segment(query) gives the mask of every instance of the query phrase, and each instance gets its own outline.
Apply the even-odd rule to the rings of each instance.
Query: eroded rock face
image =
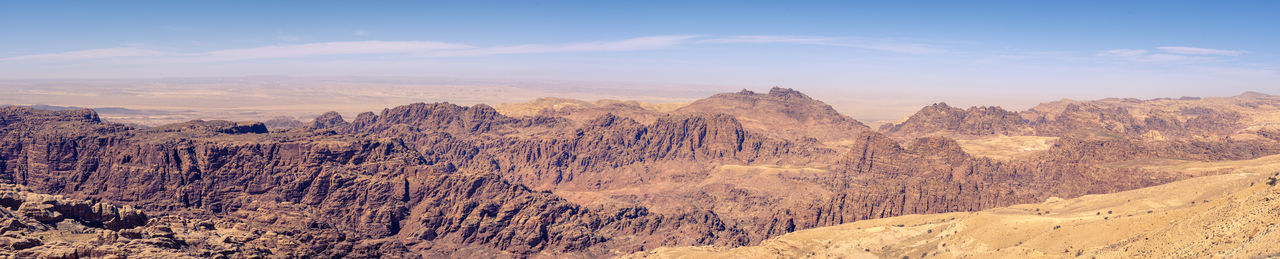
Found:
[[[712,209],[724,204],[741,204],[737,208],[715,211],[720,218],[744,230],[750,243],[798,229],[836,224],[856,220],[919,213],[977,210],[1058,196],[1068,197],[1140,187],[1178,179],[1171,176],[1150,176],[1130,170],[1114,170],[1050,159],[1020,163],[1000,162],[970,157],[953,140],[939,137],[921,138],[902,146],[892,138],[876,133],[861,133],[849,150],[835,150],[809,144],[776,139],[754,134],[728,115],[680,115],[661,118],[650,124],[642,124],[626,118],[606,114],[564,134],[535,139],[488,134],[473,137],[425,131],[409,135],[397,135],[419,150],[428,161],[466,170],[498,172],[514,182],[545,190],[599,190],[624,189],[671,177],[674,185],[695,185],[715,176],[705,164],[730,163],[752,165],[829,163],[826,176],[785,179],[801,186],[823,186],[816,196],[799,199],[782,198],[773,194],[755,194],[741,187],[714,185],[680,191],[686,196],[653,193],[639,194],[650,197],[624,204],[655,205],[675,199],[691,208]],[[669,165],[694,165],[686,168],[673,168]]]
[[[612,254],[612,248],[686,244],[744,244],[740,231],[724,226],[713,213],[681,215],[654,215],[641,208],[630,208],[631,212],[587,209],[556,197],[501,180],[497,175],[453,174],[456,170],[435,165],[396,139],[373,139],[298,132],[251,134],[224,130],[241,125],[227,122],[195,122],[142,130],[59,132],[12,128],[3,142],[5,181],[24,184],[44,192],[125,203],[150,211],[212,219],[234,218],[246,221],[278,233],[311,233],[298,239],[309,245],[293,250],[268,247],[253,253],[345,256],[446,253],[459,248],[476,247],[494,249],[487,254],[585,253]],[[116,211],[110,207],[100,208],[83,204],[61,205],[1,199],[1,203],[42,224],[73,218],[91,220],[86,224],[114,230],[130,227],[138,222],[128,214],[113,219],[86,212]],[[252,241],[249,237],[231,236],[220,242],[237,244]],[[123,232],[127,237],[168,236],[162,231],[146,234]],[[154,246],[173,248],[181,245],[156,239]],[[665,235],[674,232],[690,232],[677,238]],[[101,123],[83,123],[85,130]]]
[[[741,245],[748,243],[744,232],[726,225],[712,212],[699,212],[673,216],[652,214],[642,207],[620,208],[616,209],[588,208],[570,203],[547,192],[536,192],[522,186],[504,182],[495,175],[443,175],[429,180],[414,196],[423,199],[414,210],[424,210],[407,221],[405,231],[399,236],[439,243],[422,245],[447,251],[451,249],[450,244],[480,243],[490,247],[519,254],[550,253],[582,253],[598,255],[610,254],[606,247],[633,251],[642,247],[656,247],[676,244]]]
[[[1049,150],[1023,160],[999,161],[970,156],[952,139],[940,136],[916,137],[870,132],[809,97],[787,89],[775,89],[768,94],[744,93],[719,95],[697,107],[752,109],[761,113],[733,114],[688,110],[642,122],[608,113],[586,121],[540,116],[512,118],[483,105],[414,104],[361,114],[349,123],[336,113],[323,114],[304,129],[269,132],[259,123],[196,121],[143,129],[102,122],[83,112],[49,112],[18,108],[0,109],[0,182],[25,185],[38,192],[135,207],[154,219],[176,217],[166,229],[150,225],[129,227],[129,220],[98,219],[102,227],[136,243],[195,256],[395,257],[424,256],[608,256],[661,246],[690,245],[737,246],[801,229],[897,215],[979,210],[998,206],[1130,189],[1171,181],[1183,176],[1100,166],[1122,159],[1171,156],[1208,160],[1253,157],[1280,152],[1279,148],[1242,140],[1207,139],[1143,142],[1128,138],[1065,137]],[[958,109],[939,104],[914,123],[898,127],[903,132],[926,133],[929,124],[971,134],[1006,134],[1042,126],[997,108]],[[1,203],[33,221],[1,225],[18,227],[66,221],[81,210],[58,210],[45,203]],[[1097,111],[1080,105],[1052,121],[1104,122],[1101,132],[1130,132],[1139,119],[1115,114],[1091,121]],[[241,234],[220,233],[192,243],[178,237],[207,230],[212,223],[214,229],[243,229]],[[44,245],[17,239],[5,242],[10,249]],[[760,121],[788,124],[777,131],[762,130]],[[812,136],[840,136],[841,145],[830,145]],[[1187,128],[1187,123],[1147,123],[1175,129]],[[210,254],[194,253],[201,242],[212,244]],[[1214,114],[1190,108],[1187,114]],[[224,251],[220,243],[239,248]]]

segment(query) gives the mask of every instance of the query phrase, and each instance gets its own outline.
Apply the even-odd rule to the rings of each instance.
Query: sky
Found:
[[[141,78],[259,76],[404,76],[570,80],[747,87],[790,86],[831,99],[923,95],[965,103],[1039,101],[1061,98],[1224,96],[1250,91],[1280,93],[1280,1],[883,1],[425,1],[0,1],[0,79]]]

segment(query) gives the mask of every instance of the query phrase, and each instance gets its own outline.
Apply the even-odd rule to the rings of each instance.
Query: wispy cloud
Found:
[[[1126,58],[1139,57],[1147,54],[1149,51],[1145,50],[1129,49],[1115,49],[1111,50],[1104,51],[1098,55],[1102,56],[1117,57]]]
[[[1247,53],[1246,51],[1224,50],[1189,47],[1158,47],[1153,50],[1133,49],[1116,49],[1100,52],[1097,56],[1137,62],[1160,63],[1194,63],[1222,61],[1221,56],[1237,56]]]
[[[1200,66],[1192,68],[1195,71],[1202,73],[1226,76],[1239,77],[1267,77],[1280,75],[1276,67],[1235,67],[1213,66]]]
[[[790,44],[844,47],[896,53],[922,54],[943,53],[944,49],[932,45],[863,39],[799,36],[774,36],[766,35],[744,36],[666,35],[659,35],[608,41],[599,41],[553,44],[531,44],[480,46],[436,41],[341,41],[275,45],[217,50],[205,52],[172,52],[133,47],[107,48],[1,58],[0,61],[66,61],[115,58],[146,58],[154,62],[215,62],[260,59],[299,58],[347,55],[399,55],[422,58],[439,57],[459,57],[551,53],[608,52],[640,51],[678,48],[706,44]],[[356,30],[355,35],[369,35],[361,30]]]
[[[1168,47],[1158,47],[1157,49],[1172,53],[1178,54],[1195,55],[1213,55],[1236,56],[1247,53],[1246,51],[1230,50],[1226,50],[1202,48],[1189,47],[1175,46],[1170,46]]]
[[[220,50],[207,53],[201,56],[230,59],[295,58],[334,55],[383,54],[420,54],[440,50],[474,48],[467,45],[430,41],[347,41],[343,42],[332,42],[279,45],[260,47]]]
[[[478,56],[512,54],[549,53],[568,52],[598,52],[650,50],[671,48],[686,44],[692,39],[699,36],[681,35],[665,35],[659,36],[641,37],[615,41],[603,41],[563,44],[533,44],[487,47],[438,52],[428,54],[428,56]]]
[[[764,35],[746,35],[742,36],[733,36],[704,39],[699,42],[705,43],[744,43],[765,44],[776,43],[799,44],[825,44],[834,41],[834,38],[823,37],[801,36],[786,36]]]
[[[149,49],[130,47],[120,47],[116,48],[106,48],[83,50],[55,53],[19,56],[4,58],[0,58],[0,61],[35,61],[39,62],[50,61],[60,61],[83,60],[125,57],[140,57],[159,56],[166,55],[166,52]]]
[[[934,54],[948,52],[944,49],[933,45],[914,43],[896,42],[885,40],[855,39],[829,37],[795,36],[753,35],[735,36],[712,38],[701,40],[702,43],[738,43],[761,44],[792,44],[815,45],[858,48],[870,50],[914,54]]]

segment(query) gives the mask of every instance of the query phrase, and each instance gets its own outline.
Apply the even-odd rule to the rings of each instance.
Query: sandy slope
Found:
[[[662,248],[630,255],[636,257],[738,258],[743,257],[812,257],[877,258],[963,257],[1042,258],[1046,257],[1155,258],[1200,258],[1217,257],[1240,258],[1278,255],[1280,250],[1280,183],[1269,185],[1280,171],[1280,155],[1244,161],[1212,162],[1191,162],[1169,165],[1164,169],[1195,170],[1233,168],[1233,173],[1195,178],[1164,185],[1111,194],[1089,195],[1067,200],[1052,198],[1043,203],[1019,205],[976,212],[901,216],[800,231],[768,240],[757,246],[728,249],[709,247]]]
[[[1056,137],[1032,136],[1012,136],[997,135],[978,138],[967,138],[957,139],[957,143],[961,145],[965,152],[975,156],[984,157],[1001,160],[1009,160],[1017,158],[1023,158],[1040,151],[1048,150],[1058,138]]]

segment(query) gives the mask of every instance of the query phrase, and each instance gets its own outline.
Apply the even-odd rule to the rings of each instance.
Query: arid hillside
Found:
[[[661,248],[624,257],[673,258],[815,257],[856,258],[954,258],[973,257],[1034,258],[1098,257],[1103,258],[1257,258],[1280,254],[1280,237],[1277,233],[1280,211],[1280,155],[1237,161],[1176,163],[1163,166],[1167,169],[1193,171],[1229,169],[1227,174],[1201,177],[1135,190],[1065,199],[1053,197],[1041,202],[970,212],[901,216],[800,231],[764,241],[760,245],[736,248],[708,247]]]

